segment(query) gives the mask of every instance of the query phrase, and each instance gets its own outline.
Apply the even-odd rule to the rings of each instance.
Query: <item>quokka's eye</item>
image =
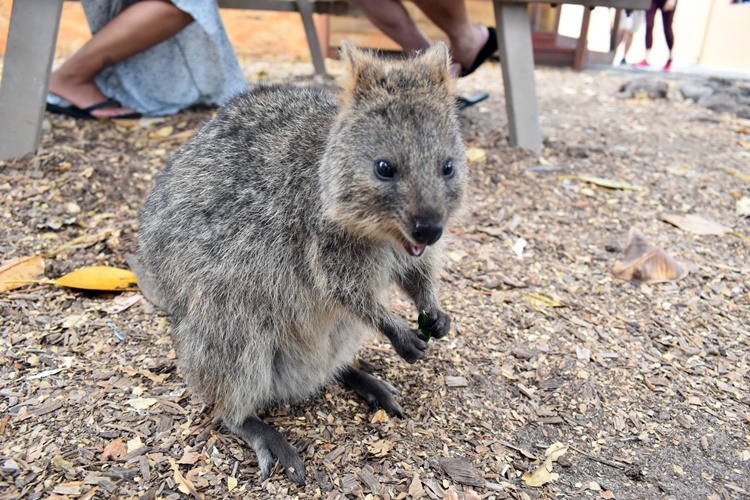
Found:
[[[391,179],[395,176],[396,172],[396,167],[392,165],[388,162],[384,160],[377,160],[375,163],[375,172],[378,177],[382,179],[387,180]]]
[[[451,159],[447,160],[443,166],[442,173],[444,177],[449,178],[453,177],[455,173],[455,170]]]

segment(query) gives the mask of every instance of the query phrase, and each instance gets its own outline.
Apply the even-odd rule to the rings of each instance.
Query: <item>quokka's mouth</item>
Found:
[[[426,249],[426,245],[416,245],[408,241],[405,241],[405,247],[407,251],[411,256],[418,257],[422,255]]]

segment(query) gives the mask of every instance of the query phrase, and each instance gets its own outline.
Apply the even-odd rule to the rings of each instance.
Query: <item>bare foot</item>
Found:
[[[472,67],[479,53],[489,39],[489,32],[486,26],[478,25],[473,25],[471,30],[465,33],[465,35],[451,41],[452,52],[454,61],[460,64],[462,68],[467,70]]]
[[[67,100],[76,106],[82,109],[107,101],[108,99],[98,88],[93,81],[78,81],[74,78],[68,78],[58,73],[60,72],[53,72],[50,77],[49,92]],[[111,106],[91,111],[91,115],[100,118],[110,118],[137,112],[129,107],[121,107]]]

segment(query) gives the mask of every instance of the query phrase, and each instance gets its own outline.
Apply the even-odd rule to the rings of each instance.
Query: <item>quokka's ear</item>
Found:
[[[343,84],[344,89],[347,91],[347,95],[353,95],[357,93],[357,89],[367,88],[372,86],[384,72],[384,63],[376,58],[368,51],[361,50],[345,39],[342,43],[340,54],[347,67],[347,72]]]
[[[419,56],[419,61],[429,68],[430,79],[435,82],[440,82],[449,80],[450,76],[449,69],[451,62],[450,50],[444,42],[439,41],[432,46]]]

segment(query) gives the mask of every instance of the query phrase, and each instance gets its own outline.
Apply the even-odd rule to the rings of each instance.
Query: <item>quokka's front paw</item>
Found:
[[[439,339],[445,337],[449,332],[451,323],[451,319],[445,312],[440,309],[431,309],[424,311],[427,313],[428,319],[423,328],[420,324],[420,327],[429,331],[432,337]]]
[[[416,361],[425,357],[425,352],[428,344],[420,338],[418,330],[405,330],[399,335],[391,338],[391,342],[395,350],[403,359],[409,363],[415,363]]]

